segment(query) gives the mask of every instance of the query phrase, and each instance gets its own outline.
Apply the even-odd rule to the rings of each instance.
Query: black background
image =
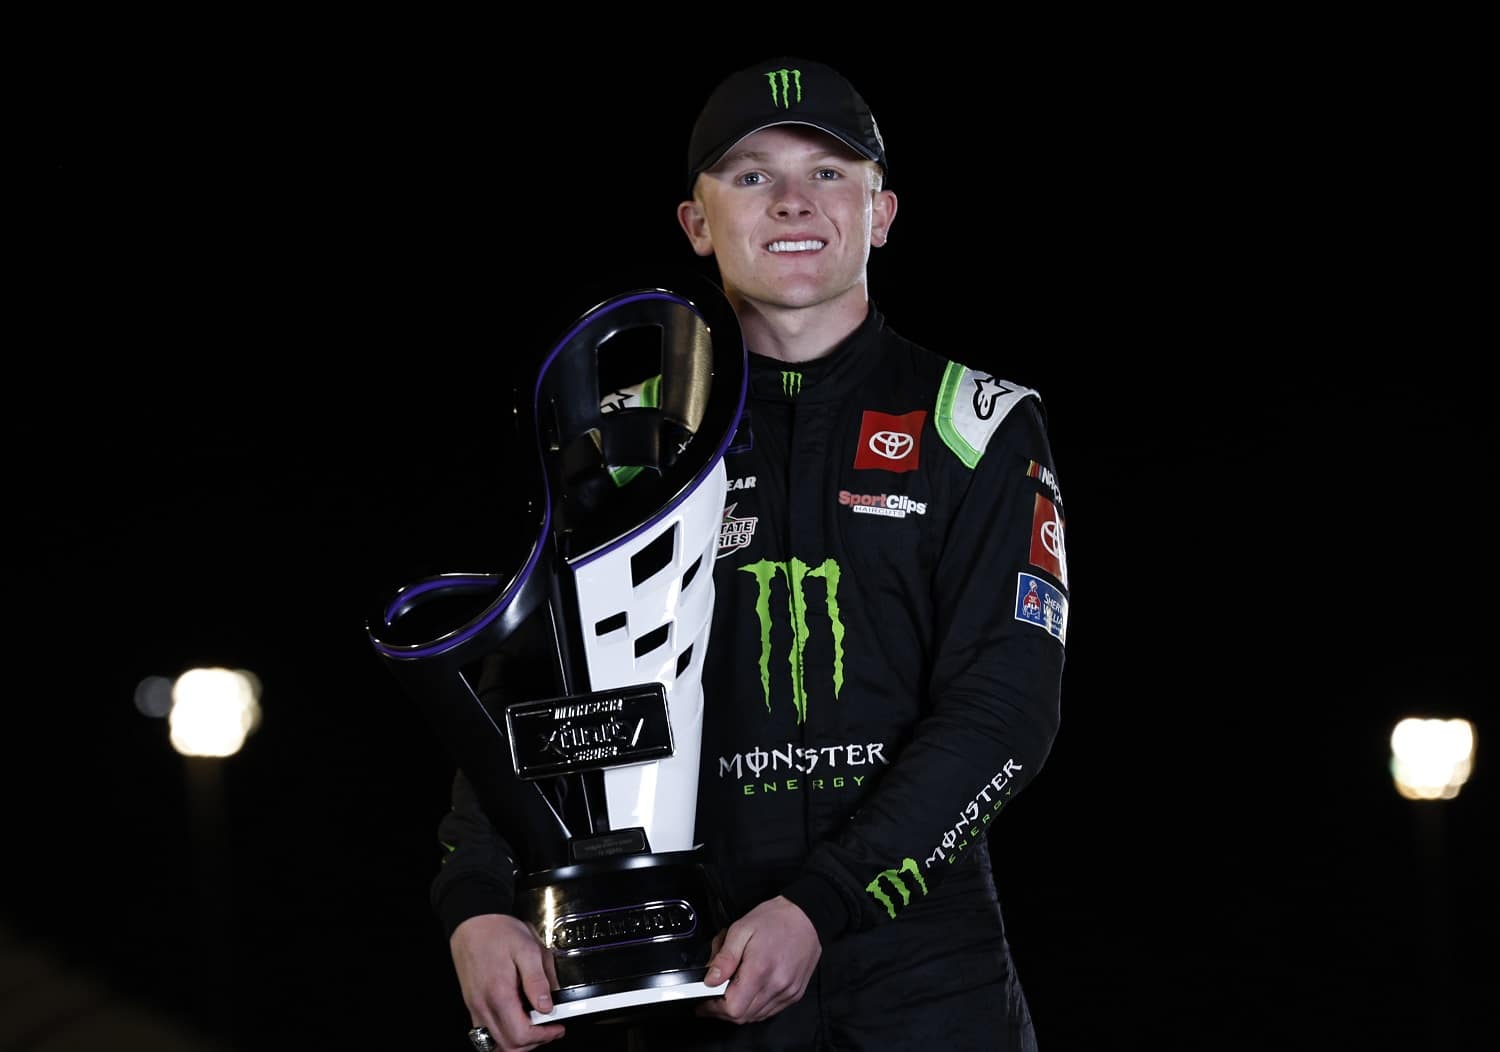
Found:
[[[904,336],[1042,390],[1067,509],[1073,600],[1062,731],[1046,769],[998,826],[991,843],[1015,956],[1044,1048],[1422,1048],[1480,1032],[1495,983],[1493,709],[1494,421],[1479,300],[1488,186],[1461,26],[933,25],[933,46],[866,11],[858,25],[810,36],[786,26],[668,45],[665,21],[532,27],[450,24],[176,26],[47,38],[48,70],[24,97],[41,142],[16,219],[24,231],[4,421],[12,560],[8,609],[6,942],[200,1033],[203,1048],[341,1045],[360,1027],[365,1048],[461,1048],[468,1019],[426,898],[450,764],[365,642],[364,618],[391,589],[431,571],[481,569],[515,520],[499,423],[507,366],[571,320],[557,311],[580,283],[695,264],[674,219],[687,133],[698,104],[721,73],[784,50],[830,61],[860,85],[882,124],[901,207],[890,243],[871,260],[872,297]],[[222,764],[185,762],[130,700],[138,681],[203,663],[252,669],[263,681],[264,725]],[[1397,798],[1387,769],[1391,726],[1404,714],[1467,716],[1479,730],[1475,776],[1454,802],[1421,806]],[[65,1032],[95,1007],[42,1012],[14,979],[0,1001],[18,1049]]]

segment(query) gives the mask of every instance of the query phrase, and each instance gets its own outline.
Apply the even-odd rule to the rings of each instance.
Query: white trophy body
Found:
[[[672,757],[604,771],[607,812],[611,828],[641,826],[654,852],[686,850],[693,846],[703,708],[701,669],[711,626],[714,597],[713,568],[727,485],[724,461],[718,460],[711,474],[668,514],[602,555],[581,557],[573,567],[590,687],[593,692],[657,681],[665,687],[674,747]],[[633,583],[632,559],[670,533],[673,541],[670,557],[644,581]],[[665,627],[665,638],[638,656],[637,649]],[[619,626],[600,635],[593,626],[614,623]]]

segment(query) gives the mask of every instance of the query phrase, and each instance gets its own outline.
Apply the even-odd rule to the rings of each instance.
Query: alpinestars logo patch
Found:
[[[973,395],[973,406],[975,415],[979,420],[986,421],[991,419],[998,400],[1006,395],[1012,394],[1015,389],[999,381],[993,375],[974,375],[973,379],[976,389]]]

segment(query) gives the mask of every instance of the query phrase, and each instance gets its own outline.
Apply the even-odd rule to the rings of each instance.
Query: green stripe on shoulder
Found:
[[[991,374],[950,361],[945,370],[938,394],[934,414],[935,426],[944,443],[969,469],[977,466],[991,437],[1011,410],[1027,396],[1039,396],[1035,390],[1000,379]]]

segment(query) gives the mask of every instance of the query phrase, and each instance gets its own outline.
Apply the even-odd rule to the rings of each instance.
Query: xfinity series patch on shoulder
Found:
[[[1061,592],[1043,579],[1021,571],[1018,578],[1015,619],[1039,626],[1065,644],[1068,613],[1068,600]]]
[[[1060,490],[1054,473],[1045,465],[1035,460],[1028,461],[1027,477],[1038,479],[1052,491],[1055,502],[1061,505],[1062,501]]]

